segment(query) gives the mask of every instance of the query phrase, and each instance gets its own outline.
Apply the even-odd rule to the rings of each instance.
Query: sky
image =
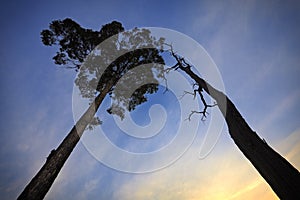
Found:
[[[136,27],[156,27],[167,28],[184,34],[202,45],[217,67],[225,87],[225,91],[254,131],[298,169],[300,169],[300,104],[299,76],[300,72],[300,2],[273,0],[265,1],[134,1],[95,1],[91,0],[79,1],[16,1],[12,0],[1,6],[0,14],[1,38],[0,59],[1,82],[0,127],[0,191],[1,199],[15,199],[44,163],[51,150],[56,148],[74,124],[72,105],[73,87],[77,72],[57,67],[52,60],[56,49],[43,46],[39,34],[53,20],[70,17],[84,27],[99,30],[101,26],[114,20],[120,21],[127,30]],[[192,143],[186,151],[182,151],[178,159],[156,171],[138,174],[119,171],[99,161],[89,150],[83,140],[78,144],[65,164],[45,199],[240,199],[278,199],[270,187],[238,149],[230,137],[226,125],[221,130],[216,144],[206,157],[199,159],[199,152],[212,119],[201,123],[199,115],[194,117],[186,132],[197,130]],[[151,151],[161,148],[174,138],[175,124],[185,121],[178,117],[178,96],[171,93],[162,96],[162,87],[157,96],[150,97],[148,102],[132,113],[132,117],[141,127],[151,122],[151,111],[154,119],[157,115],[168,116],[166,125],[160,134],[158,139],[142,144],[124,137],[111,116],[105,113],[105,106],[109,105],[109,99],[105,99],[99,111],[103,121],[102,129],[111,132],[107,137],[116,145],[128,151],[136,152]],[[154,168],[169,159],[169,154],[156,157],[151,163]],[[128,159],[115,154],[118,162],[128,166]],[[134,163],[134,169],[142,170],[148,167],[143,163]],[[174,150],[180,147],[190,136],[185,137],[179,142]],[[104,156],[111,157],[110,152],[104,149]],[[163,106],[166,112],[161,114]],[[143,112],[149,110],[149,116]],[[218,108],[212,108],[211,113]],[[88,136],[93,133],[84,133]]]

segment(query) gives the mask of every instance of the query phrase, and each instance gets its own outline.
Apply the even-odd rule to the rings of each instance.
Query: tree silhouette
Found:
[[[197,75],[192,70],[193,66],[187,62],[184,58],[174,52],[171,45],[167,45],[171,47],[170,53],[176,61],[174,66],[168,69],[168,71],[173,70],[178,70],[186,74],[195,82],[194,86],[195,86],[193,95],[199,95],[204,107],[203,111],[193,111],[189,117],[190,118],[192,114],[197,113],[202,114],[203,118],[205,118],[207,113],[207,108],[217,105],[222,113],[228,126],[230,136],[234,141],[237,146],[246,157],[270,186],[280,199],[300,199],[300,172],[295,168],[284,158],[267,144],[265,140],[260,138],[250,127],[241,115],[231,100],[223,93],[219,91]],[[212,105],[208,105],[203,97],[203,93],[204,91],[216,101],[216,104]]]
[[[47,46],[58,46],[59,50],[53,58],[55,63],[66,68],[74,69],[78,72],[75,83],[79,90],[81,96],[90,100],[90,106],[73,127],[57,149],[51,151],[46,162],[17,199],[42,199],[47,193],[65,162],[80,139],[85,129],[102,123],[95,115],[104,98],[108,96],[114,99],[114,104],[106,110],[123,118],[125,109],[132,110],[142,103],[147,101],[147,95],[158,91],[159,78],[164,78],[164,73],[173,70],[179,70],[187,75],[195,82],[194,95],[199,95],[204,107],[203,111],[193,111],[189,118],[195,113],[201,113],[205,119],[208,107],[218,106],[222,113],[228,126],[230,136],[241,151],[281,199],[300,199],[300,173],[290,163],[274,150],[252,130],[231,101],[227,96],[213,87],[193,72],[191,64],[171,50],[171,55],[175,60],[176,64],[167,70],[162,67],[164,60],[162,56],[164,39],[152,37],[149,30],[136,28],[126,33],[121,23],[114,21],[103,26],[99,32],[84,28],[69,18],[62,20],[57,20],[50,23],[49,29],[43,30],[41,34],[43,44]],[[122,81],[121,77],[137,66],[151,63],[151,68],[140,71],[134,77],[129,85],[121,83],[117,93],[112,93],[116,88],[116,83]],[[208,105],[203,96],[204,91],[216,101],[215,105]],[[141,86],[131,94],[129,98],[125,98],[132,85]],[[141,85],[145,80],[150,80],[151,84]]]
[[[105,97],[109,96],[114,99],[115,104],[111,108],[107,108],[109,113],[118,115],[123,119],[125,109],[134,110],[137,105],[147,101],[146,94],[150,94],[158,91],[158,83],[157,78],[163,75],[163,67],[164,61],[160,54],[163,43],[163,39],[157,39],[151,36],[149,30],[136,28],[129,31],[125,32],[121,23],[114,21],[103,26],[100,31],[95,31],[83,28],[71,19],[56,20],[51,23],[48,29],[42,31],[41,36],[43,44],[47,46],[58,46],[59,50],[53,58],[55,63],[66,68],[74,69],[79,72],[74,84],[79,88],[81,96],[90,100],[90,106],[73,127],[57,149],[52,150],[47,159],[46,162],[25,188],[17,199],[43,199],[50,188],[65,162],[80,139],[85,129],[102,123],[95,115],[100,105]],[[141,86],[131,94],[129,99],[122,98],[122,94],[113,96],[112,92],[120,78],[127,72],[137,66],[151,63],[152,67],[148,70],[144,70],[135,77],[131,82],[138,83],[150,78],[152,83]],[[125,94],[131,85],[124,86],[120,92]],[[105,46],[96,46],[103,42]],[[111,59],[116,56],[118,59]],[[130,49],[137,49],[132,51]]]

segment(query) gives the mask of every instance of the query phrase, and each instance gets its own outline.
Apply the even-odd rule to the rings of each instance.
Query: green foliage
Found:
[[[89,55],[94,48],[103,41],[109,37],[120,32],[125,31],[121,23],[114,21],[108,24],[104,25],[100,31],[95,31],[88,29],[83,28],[77,23],[71,19],[67,18],[63,20],[55,20],[49,24],[49,29],[41,31],[41,36],[43,44],[47,46],[57,45],[60,47],[59,50],[53,58],[56,64],[61,65],[65,65],[70,64],[73,68],[79,69],[81,65],[84,61],[87,55]]]
[[[41,33],[42,42],[48,46],[58,46],[59,50],[53,58],[55,63],[70,68],[74,68],[79,72],[75,82],[84,98],[88,98],[92,101],[98,93],[101,93],[106,86],[110,86],[109,96],[114,100],[113,106],[107,110],[108,112],[119,115],[123,119],[125,109],[134,110],[136,106],[147,101],[146,94],[152,94],[158,90],[159,78],[163,78],[163,67],[164,61],[161,55],[164,38],[157,39],[152,36],[150,30],[134,28],[130,31],[125,31],[121,23],[114,21],[103,26],[100,31],[95,31],[83,28],[71,19],[68,18],[63,20],[56,20],[50,23],[49,29],[43,30]],[[133,72],[135,67],[151,63],[153,67]],[[126,81],[121,78],[127,73],[131,73],[130,79]],[[119,88],[116,93],[113,93],[117,83]],[[137,90],[131,91],[134,86]],[[128,98],[128,91],[130,95]]]
[[[94,127],[102,124],[102,122],[97,116],[93,118],[91,122],[90,122],[86,128],[88,130],[93,130]]]

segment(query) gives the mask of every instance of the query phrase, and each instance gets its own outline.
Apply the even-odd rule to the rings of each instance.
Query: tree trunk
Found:
[[[197,75],[188,67],[179,67],[195,81],[214,99],[215,99],[225,119],[228,126],[230,135],[237,146],[267,182],[280,199],[300,199],[300,174],[298,170],[291,165],[288,161],[275,151],[251,129],[229,98],[221,92],[217,90]]]
[[[87,110],[73,127],[65,138],[56,150],[52,150],[46,161],[46,162],[43,166],[35,176],[25,188],[18,198],[18,200],[36,200],[43,199],[50,188],[61,169],[75,147],[83,133],[88,124],[90,123],[94,116],[107,93],[111,90],[112,84],[107,84],[103,91],[98,95],[90,106]]]

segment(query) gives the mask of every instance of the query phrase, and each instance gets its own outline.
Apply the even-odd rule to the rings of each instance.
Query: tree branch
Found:
[[[194,93],[186,91],[184,91],[184,94],[179,98],[182,99],[186,94],[190,94],[194,96],[194,100],[195,98],[197,93],[199,94],[201,101],[204,107],[202,111],[192,111],[188,118],[186,118],[190,121],[193,114],[202,114],[202,116],[201,120],[204,120],[207,116],[208,113],[207,110],[209,107],[213,107],[217,105],[217,103],[215,103],[211,105],[207,104],[207,103],[203,95],[203,90],[202,86],[196,83],[192,85],[194,89],[196,85],[198,88],[194,90]],[[166,44],[164,44],[170,47],[170,52],[177,62],[174,66],[167,69],[166,70],[167,73],[172,70],[177,70],[178,68],[184,70],[190,70],[192,66],[187,62],[186,62],[184,58],[176,54],[173,50],[172,45]]]

